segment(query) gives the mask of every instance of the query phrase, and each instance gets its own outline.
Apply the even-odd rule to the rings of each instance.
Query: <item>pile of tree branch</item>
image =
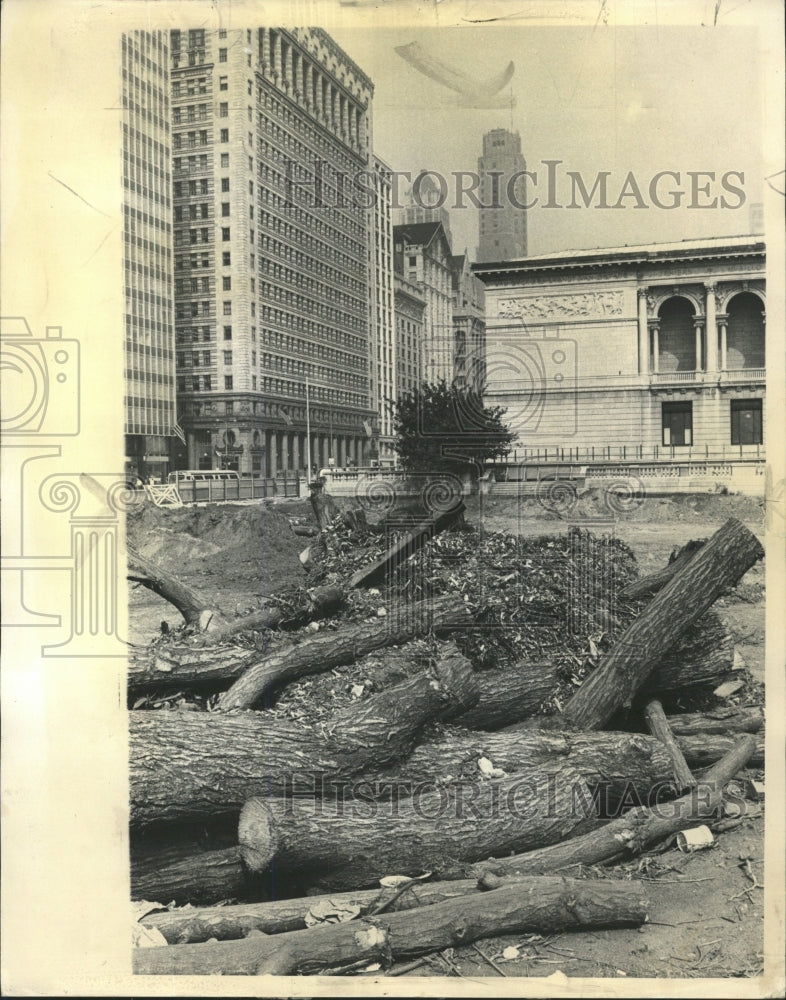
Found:
[[[629,554],[616,544],[581,536],[524,547],[503,537],[484,539],[474,562],[454,558],[473,539],[459,517],[438,516],[380,547],[375,534],[367,571],[358,568],[356,551],[340,580],[342,531],[363,538],[366,518],[341,515],[322,495],[315,497],[321,589],[312,589],[293,619],[268,608],[243,623],[201,606],[198,595],[132,555],[129,573],[174,601],[190,625],[181,636],[136,653],[129,674],[129,694],[170,689],[201,692],[188,711],[130,711],[132,896],[158,903],[141,921],[168,944],[135,951],[135,971],[150,974],[293,974],[351,972],[500,934],[636,925],[648,919],[649,903],[637,886],[599,879],[575,881],[562,874],[578,865],[613,864],[716,815],[727,783],[744,767],[763,765],[763,715],[758,709],[668,715],[657,698],[720,680],[732,667],[733,643],[710,606],[764,555],[759,542],[740,522],[729,520],[711,539],[685,547],[660,574],[636,582]],[[595,576],[575,561],[588,555],[604,564]],[[484,566],[502,586],[473,577]]]

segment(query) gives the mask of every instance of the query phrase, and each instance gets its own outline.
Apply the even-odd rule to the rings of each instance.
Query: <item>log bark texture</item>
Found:
[[[204,598],[193,589],[127,544],[127,579],[139,583],[173,605],[181,614],[187,624],[199,624],[207,630],[217,628],[226,622],[221,612],[207,604]]]
[[[477,672],[480,696],[478,703],[461,717],[460,724],[471,729],[494,730],[537,714],[542,704],[550,699],[558,687],[558,676],[556,668],[547,663],[522,661],[504,670],[490,670]]]
[[[480,695],[478,703],[460,718],[460,724],[471,729],[496,730],[536,715],[544,703],[548,702],[558,688],[557,668],[547,662],[534,662],[523,660],[507,668],[478,672]],[[641,689],[644,695],[715,683],[732,669],[734,653],[733,637],[714,612],[710,611],[689,629],[670,653],[666,654]]]
[[[667,717],[673,733],[678,737],[699,735],[726,734],[745,732],[757,733],[764,727],[764,713],[760,707],[739,708],[720,707],[701,713],[683,713]]]
[[[224,625],[212,630],[209,636],[211,643],[219,642],[243,632],[286,627],[291,628],[306,624],[311,621],[330,616],[340,610],[345,602],[345,594],[340,587],[331,585],[311,589],[305,592],[299,601],[270,601],[260,610],[237,618]]]
[[[673,734],[661,704],[656,698],[647,704],[645,711],[645,717],[652,734],[666,749],[670,757],[672,765],[672,771],[677,789],[681,792],[687,790],[697,784],[676,739]]]
[[[286,975],[313,974],[365,960],[389,963],[393,958],[406,957],[470,943],[485,937],[518,933],[552,933],[596,927],[638,926],[648,918],[649,902],[637,885],[542,877],[473,896],[454,899],[417,909],[265,937],[258,935],[244,940],[136,949],[132,958],[135,974],[251,975],[270,974]]]
[[[722,592],[736,583],[764,554],[761,544],[741,522],[732,518],[691,558],[684,564],[618,640],[593,673],[565,705],[563,716],[565,723],[580,729],[596,729],[602,727],[617,709],[627,704],[688,627],[702,615]]]
[[[455,863],[554,842],[563,838],[587,817],[574,803],[589,801],[587,786],[575,770],[562,763],[530,770],[504,780],[467,782],[438,788],[430,782],[415,789],[412,797],[391,802],[357,798],[342,801],[250,798],[241,811],[238,836],[241,856],[250,871],[261,873],[273,862],[278,875],[307,873],[310,883],[329,892],[371,885],[385,875],[403,874],[411,876],[453,868]]]
[[[640,694],[644,697],[650,697],[654,694],[686,688],[713,685],[733,669],[734,657],[734,638],[715,611],[710,610],[685,631],[673,648],[666,652],[642,686]]]
[[[591,788],[602,788],[604,795],[603,802],[615,803],[634,795],[645,801],[651,789],[661,788],[672,780],[672,765],[669,753],[659,738],[641,733],[598,731],[581,733],[544,731],[514,726],[491,733],[469,731],[459,727],[465,719],[462,714],[437,737],[418,744],[409,756],[382,770],[365,773],[356,779],[358,789],[395,787],[401,794],[411,794],[411,790],[429,781],[474,780],[481,776],[479,761],[484,757],[494,767],[513,774],[535,767],[550,768],[555,764],[565,764],[576,770]],[[713,731],[719,720],[694,714],[684,717],[679,715],[665,717],[675,733],[684,728],[690,731],[686,736],[675,736],[676,745],[692,767],[704,768],[718,761],[734,744],[732,733],[741,732],[756,724],[756,714],[744,712],[739,718],[729,717],[723,735]],[[761,749],[758,742],[752,758],[753,763],[760,759]]]
[[[450,718],[477,698],[474,671],[452,643],[447,645],[436,667],[337,713],[317,730],[287,722],[267,719],[264,713],[250,712],[235,714],[141,711],[129,713],[131,818],[132,826],[199,819],[239,810],[246,799],[254,795],[290,794],[299,783],[312,792],[325,781],[350,776],[381,760],[390,761],[410,750],[426,721]]]
[[[171,689],[188,687],[217,686],[229,684],[235,678],[240,676],[252,665],[266,655],[257,649],[237,646],[195,648],[182,645],[161,645],[131,649],[128,662],[127,685],[131,696],[153,689]]]
[[[210,904],[225,899],[253,896],[254,878],[244,869],[237,847],[204,850],[193,844],[188,844],[166,851],[136,853],[132,850],[131,863],[131,899],[136,900],[150,900],[166,905],[173,901],[180,905],[189,904]]]
[[[723,786],[748,764],[756,750],[757,738],[747,733],[736,740],[730,751],[704,775],[696,789],[678,799],[663,803],[654,808],[637,807],[593,831],[560,843],[510,857],[493,859],[465,869],[458,877],[469,875],[480,878],[489,873],[500,875],[552,873],[583,865],[594,865],[615,859],[634,856],[653,844],[680,830],[699,825],[712,815],[722,801]]]
[[[377,888],[254,903],[207,907],[188,907],[149,913],[139,921],[146,927],[158,929],[170,944],[196,943],[214,938],[218,940],[241,939],[254,930],[267,934],[278,934],[307,928],[306,917],[313,909],[316,913],[325,908],[344,910],[357,908],[361,917],[381,907],[387,912],[396,912],[428,906],[481,892],[482,887],[475,878],[463,880],[411,883],[403,893],[391,888]],[[525,889],[532,876],[512,876],[504,879],[505,886],[520,885]],[[239,857],[236,866],[240,870]]]
[[[427,540],[456,523],[463,517],[466,508],[462,500],[452,509],[420,523],[386,551],[380,558],[355,572],[350,578],[347,585],[349,589],[367,586],[383,582],[396,568],[421,548]]]
[[[366,624],[346,626],[337,631],[304,640],[298,644],[275,652],[254,665],[233,684],[219,699],[218,708],[225,711],[252,707],[269,689],[305,675],[326,672],[334,667],[353,662],[361,656],[374,650],[403,643],[433,630],[436,634],[447,635],[454,627],[470,625],[471,618],[462,599],[452,595],[446,598],[393,606],[384,620]]]

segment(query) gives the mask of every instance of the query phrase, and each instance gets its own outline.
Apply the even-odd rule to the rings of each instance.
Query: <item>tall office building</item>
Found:
[[[394,226],[394,251],[396,271],[417,288],[425,303],[419,368],[422,380],[433,383],[444,379],[448,383],[453,381],[455,345],[452,313],[453,301],[451,270],[451,249],[440,221]]]
[[[526,209],[520,206],[526,204],[526,179],[522,173],[527,167],[521,151],[520,133],[496,128],[483,136],[483,153],[477,162],[480,181],[480,200],[483,207],[479,209],[479,244],[477,250],[477,262],[499,262],[527,257],[527,220]]]
[[[188,444],[187,464],[194,468],[223,467],[273,476],[280,470],[326,465],[331,455],[337,465],[367,461],[374,417],[372,354],[371,228],[368,221],[372,82],[322,29],[247,28],[217,31],[171,31],[175,285],[178,395]]]
[[[375,429],[374,446],[377,456],[382,462],[395,460],[393,424],[393,407],[397,397],[396,386],[396,337],[394,319],[392,191],[392,170],[379,157],[373,156],[374,199],[369,219],[372,229],[372,243],[374,258],[371,274],[373,281],[373,345],[375,360],[375,401],[378,418]]]
[[[394,277],[396,342],[396,399],[417,389],[423,381],[421,355],[423,340],[423,329],[426,301],[419,287],[396,270]]]
[[[125,379],[124,383],[125,449],[127,465],[142,477],[167,473],[176,422],[174,324],[172,273],[171,172],[168,32],[137,30],[121,35],[121,54],[123,229]]]

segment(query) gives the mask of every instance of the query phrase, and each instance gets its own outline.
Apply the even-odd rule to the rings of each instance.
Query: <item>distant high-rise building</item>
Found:
[[[527,254],[527,222],[526,209],[520,206],[526,204],[526,179],[522,173],[527,167],[521,151],[520,133],[496,128],[483,136],[483,153],[477,162],[480,181],[480,201],[483,206],[479,210],[479,242],[477,252],[477,262],[496,262],[524,258]]]
[[[321,28],[171,31],[174,236],[178,395],[188,444],[188,467],[223,467],[273,476],[281,470],[327,465],[331,455],[338,466],[368,460],[375,415],[372,361],[373,242],[367,181],[370,168],[372,81]]]
[[[175,341],[172,276],[173,259],[168,32],[137,30],[121,35],[122,154],[125,378],[124,382],[125,450],[127,463],[139,476],[164,476],[168,470],[176,423],[175,368]]]
[[[378,415],[378,434],[377,443],[378,457],[382,460],[394,460],[393,407],[396,397],[396,335],[394,319],[392,195],[392,169],[375,155],[373,161],[374,203],[370,218],[374,259],[372,273],[374,298],[373,307],[373,344],[375,360],[375,403]]]

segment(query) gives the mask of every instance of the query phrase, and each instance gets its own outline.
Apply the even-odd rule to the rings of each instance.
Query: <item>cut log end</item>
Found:
[[[278,840],[272,814],[261,798],[254,797],[248,800],[241,811],[238,828],[239,855],[247,868],[251,873],[259,873],[265,871],[277,852]]]

